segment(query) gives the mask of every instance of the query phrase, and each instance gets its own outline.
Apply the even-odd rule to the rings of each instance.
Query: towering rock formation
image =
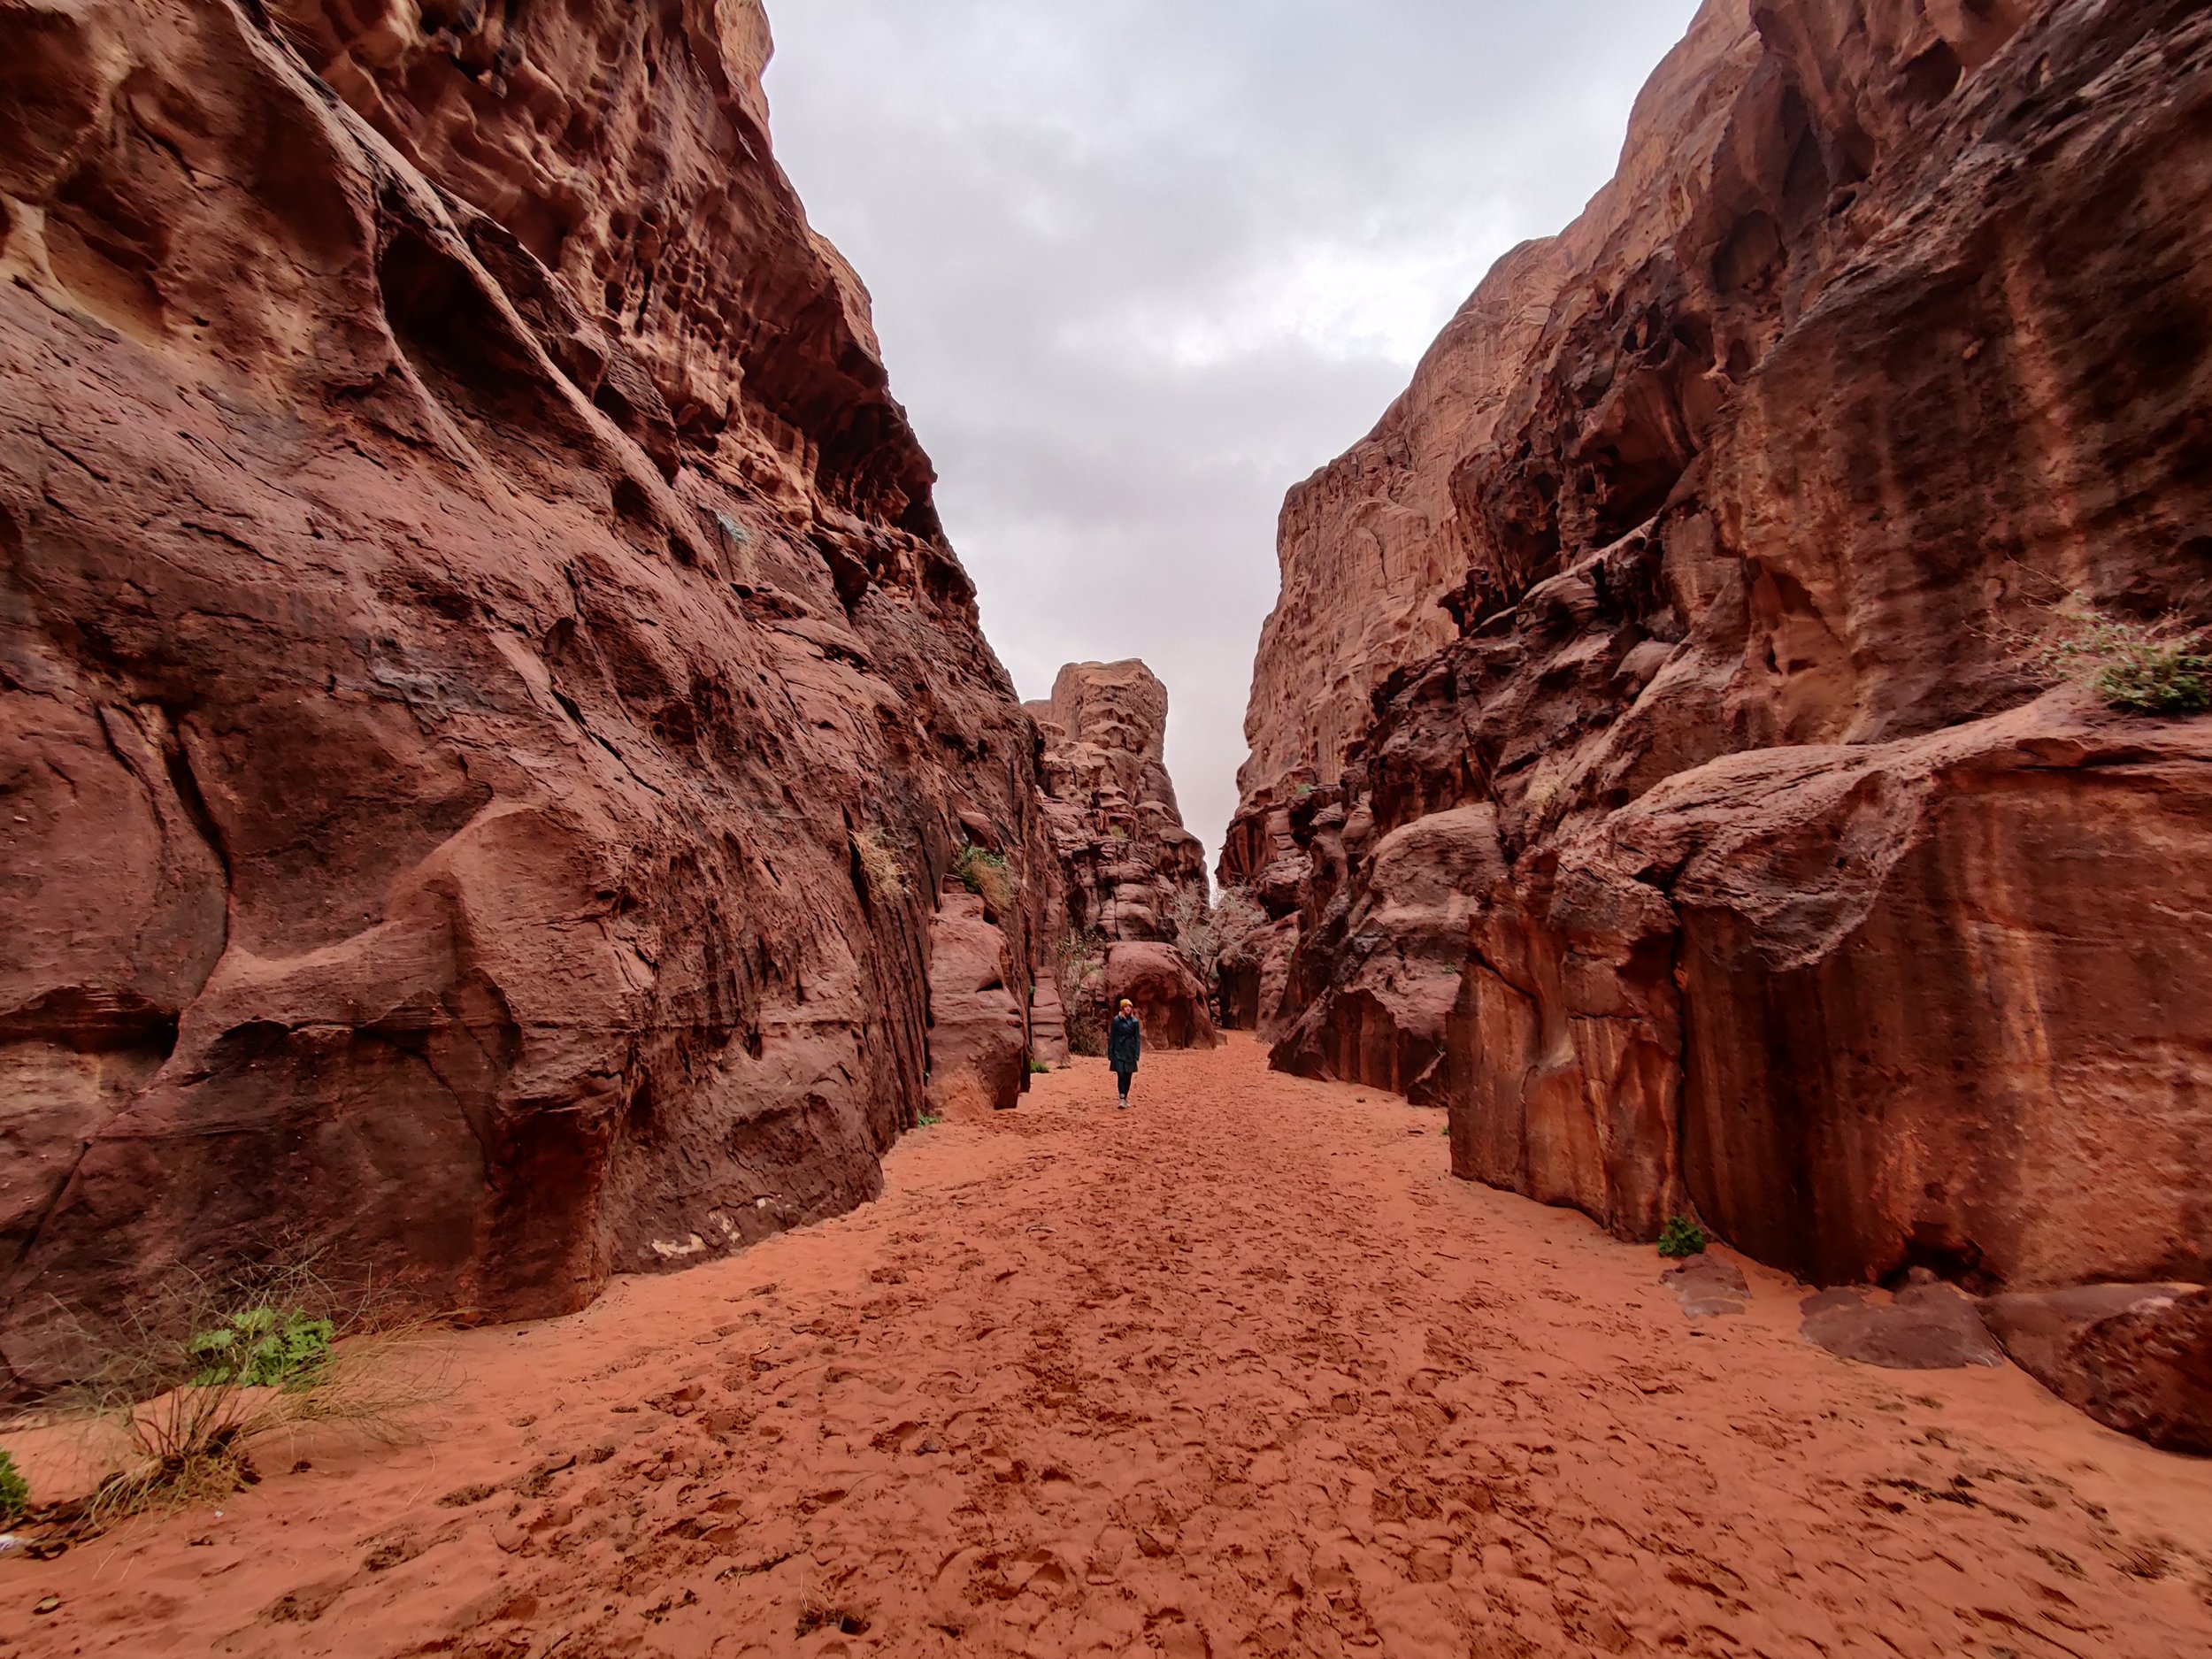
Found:
[[[931,469],[887,388],[860,283],[816,234],[771,155],[759,80],[770,39],[755,0],[488,6],[442,0],[9,0],[0,19],[0,1067],[11,1103],[0,1135],[0,1348],[20,1386],[55,1374],[53,1295],[100,1307],[149,1290],[177,1266],[314,1249],[331,1272],[373,1267],[428,1304],[520,1317],[577,1307],[612,1272],[712,1255],[876,1192],[879,1155],[923,1102],[933,902],[958,843],[983,829],[1005,848],[1020,900],[958,925],[997,937],[1011,973],[1031,972],[1042,905],[1031,734],[931,507]]]
[[[2069,593],[2116,618],[2212,620],[2212,15],[2183,0],[1710,2],[1638,103],[1620,176],[1562,238],[1514,254],[1483,285],[1371,439],[1294,493],[1283,519],[1284,595],[1256,667],[1244,800],[1220,872],[1277,918],[1229,957],[1252,982],[1238,1012],[1272,1029],[1278,1064],[1400,1088],[1450,1108],[1458,1172],[1579,1208],[1634,1239],[1686,1208],[1751,1254],[1821,1280],[1882,1278],[1915,1264],[2024,1294],[2093,1280],[2202,1282],[2212,1271],[2212,719],[2121,712],[2082,687],[2052,687],[2022,648]],[[1319,595],[1341,582],[1343,615],[1325,620]]]
[[[1168,706],[1167,689],[1142,662],[1068,664],[1057,675],[1050,699],[1025,704],[1041,735],[1041,805],[1060,877],[1050,914],[1061,931],[1064,985],[1040,985],[1047,1019],[1061,1018],[1060,995],[1074,1000],[1065,1017],[1075,1023],[1078,1041],[1095,1037],[1108,1006],[1126,996],[1138,1005],[1149,1041],[1166,1047],[1210,1046],[1217,1039],[1206,984],[1190,954],[1204,955],[1210,909],[1202,843],[1184,827],[1164,757]]]

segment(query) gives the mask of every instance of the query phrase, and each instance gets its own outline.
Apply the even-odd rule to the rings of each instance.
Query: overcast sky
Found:
[[[767,0],[779,48],[768,80],[777,150],[818,227],[841,247],[870,288],[893,381],[941,475],[937,500],[951,539],[979,588],[985,630],[1025,697],[1043,696],[1064,661],[1142,657],[1171,690],[1168,759],[1187,822],[1215,853],[1233,804],[1252,655],[1278,587],[1273,529],[1285,490],[1363,436],[1403,385],[1421,352],[1494,259],[1521,240],[1560,229],[1613,171],[1634,93],[1694,14],[1694,0]]]

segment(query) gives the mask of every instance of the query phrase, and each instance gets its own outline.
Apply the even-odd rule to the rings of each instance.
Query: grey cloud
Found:
[[[1273,528],[1284,490],[1360,437],[1403,385],[1419,352],[1495,257],[1519,240],[1559,229],[1611,172],[1635,89],[1689,23],[1692,0],[769,0],[779,50],[768,81],[779,154],[820,227],[869,283],[894,381],[939,470],[941,515],[980,592],[986,631],[1026,696],[1042,695],[1062,661],[1141,655],[1170,685],[1169,761],[1191,826],[1216,847],[1233,807],[1252,650],[1276,591]]]

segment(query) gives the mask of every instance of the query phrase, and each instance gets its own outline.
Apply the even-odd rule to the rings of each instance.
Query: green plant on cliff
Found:
[[[1012,913],[1018,891],[1005,856],[964,841],[956,856],[953,866],[954,875],[971,893],[983,899],[992,915],[1002,917]]]
[[[30,1494],[27,1483],[17,1469],[11,1455],[4,1449],[0,1449],[0,1525],[10,1525],[21,1517],[29,1506]]]
[[[1703,1254],[1709,1239],[1700,1225],[1688,1217],[1677,1216],[1669,1218],[1663,1225],[1657,1244],[1658,1254],[1669,1259],[1682,1259]]]
[[[2077,590],[2053,607],[2032,657],[2035,664],[2048,678],[2085,685],[2108,706],[2126,712],[2150,714],[2191,714],[2212,709],[2212,648],[2204,631],[2171,614],[2151,623],[2115,616]]]

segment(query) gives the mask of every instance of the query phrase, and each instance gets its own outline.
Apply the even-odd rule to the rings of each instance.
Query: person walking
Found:
[[[1108,1050],[1109,1064],[1118,1078],[1120,1107],[1125,1110],[1128,1107],[1131,1079],[1138,1068],[1142,1043],[1141,1028],[1132,1002],[1125,998],[1120,1002],[1118,1012],[1110,1027]]]

